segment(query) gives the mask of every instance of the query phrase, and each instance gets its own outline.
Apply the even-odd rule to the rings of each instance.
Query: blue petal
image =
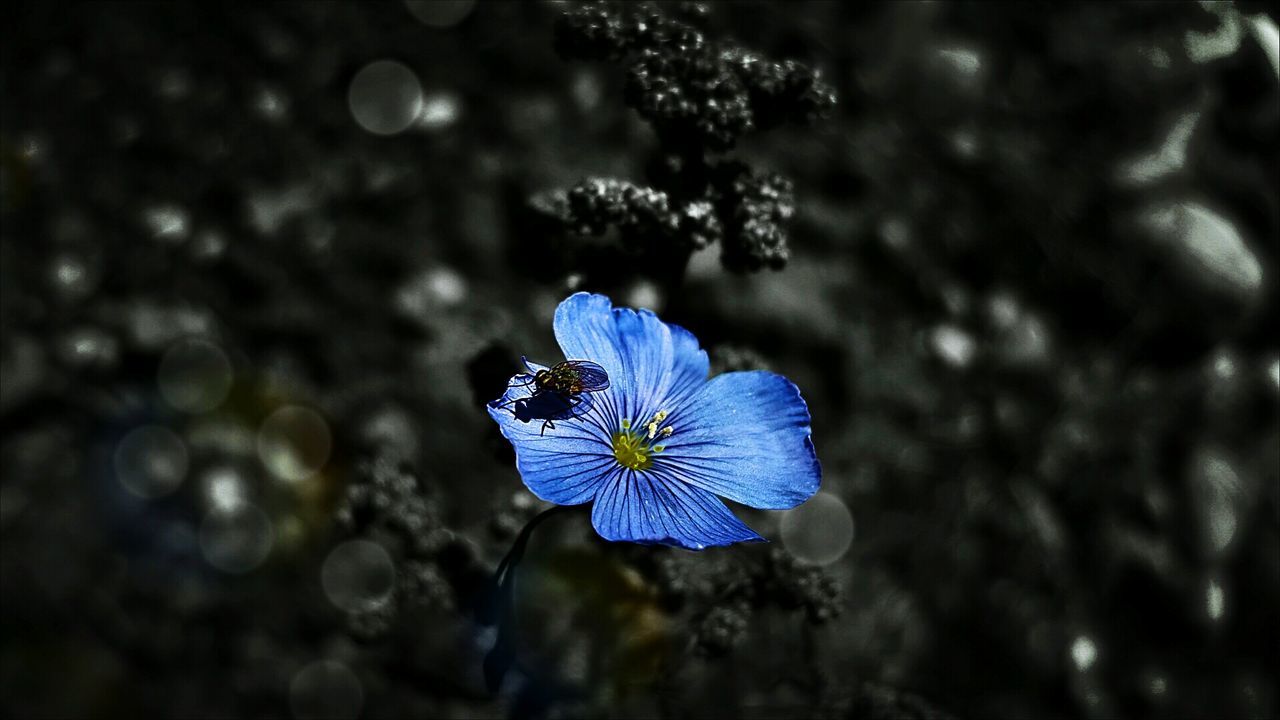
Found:
[[[809,412],[796,386],[786,378],[768,371],[723,373],[702,386],[669,420],[676,432],[665,442],[665,451],[655,458],[654,468],[695,487],[748,506],[763,509],[787,509],[804,502],[819,489],[821,471],[811,437]]]
[[[670,381],[670,370],[673,359],[673,346],[669,329],[651,311],[620,308],[611,311],[622,356],[626,375],[632,382],[631,394],[623,398],[620,408],[623,417],[633,418],[638,422],[651,416],[659,410]]]
[[[664,405],[674,408],[682,406],[706,383],[709,372],[709,360],[706,351],[701,348],[695,336],[682,326],[668,324],[673,343],[673,364],[670,383]]]
[[[613,307],[608,297],[578,292],[561,303],[557,310],[554,323],[556,337],[567,359],[585,359],[599,363],[610,375],[611,387],[604,392],[614,413],[612,423],[628,417],[639,424],[660,410],[670,410],[693,394],[706,381],[708,361],[693,335],[683,328],[665,324],[649,311]]]
[[[638,472],[618,467],[600,489],[592,510],[592,523],[597,532],[607,540],[673,545],[694,550],[746,541],[764,540],[734,516],[722,502],[710,493],[653,472]]]
[[[597,423],[576,418],[555,421],[555,427],[541,434],[542,421],[521,422],[508,407],[495,407],[496,401],[488,406],[488,411],[515,450],[517,468],[526,486],[539,498],[556,504],[570,505],[588,502],[595,496],[609,469],[616,466],[609,439]],[[529,397],[532,393],[531,386],[509,387],[500,401]],[[534,372],[542,367],[530,364]]]
[[[616,398],[629,394],[632,387],[631,379],[624,373],[625,366],[611,312],[611,302],[606,296],[577,293],[562,301],[557,308],[554,319],[554,329],[557,340],[566,358],[570,360],[578,359],[594,361],[602,366],[610,376],[610,388],[604,392]]]

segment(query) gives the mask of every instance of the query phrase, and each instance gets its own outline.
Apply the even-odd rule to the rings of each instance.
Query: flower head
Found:
[[[820,469],[810,434],[810,415],[795,385],[780,375],[763,371],[725,373],[708,380],[709,360],[693,335],[679,326],[665,324],[649,311],[614,308],[606,296],[578,293],[564,300],[557,309],[553,328],[566,359],[595,362],[608,373],[609,387],[573,397],[575,411],[558,413],[552,430],[510,410],[519,401],[540,393],[518,374],[502,398],[489,404],[489,412],[516,450],[517,467],[527,487],[542,500],[565,506],[593,502],[592,523],[598,533],[607,540],[666,544],[695,549],[763,539],[734,516],[719,497],[760,509],[789,509],[807,500],[819,489]],[[546,369],[530,363],[531,372]]]

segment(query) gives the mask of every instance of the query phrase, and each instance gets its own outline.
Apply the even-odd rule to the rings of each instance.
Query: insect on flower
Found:
[[[593,358],[588,366],[574,360],[548,369],[526,362],[529,372],[514,376],[502,398],[489,403],[489,413],[516,450],[516,465],[526,486],[539,498],[560,505],[592,504],[592,525],[607,540],[667,544],[695,550],[763,539],[739,520],[719,498],[761,509],[789,509],[809,499],[820,487],[821,471],[811,437],[809,411],[796,386],[781,375],[764,371],[730,372],[709,379],[709,360],[693,334],[644,310],[614,307],[606,296],[578,293],[562,301],[555,314],[554,328],[557,341],[567,358]],[[573,417],[554,433],[535,432],[526,420],[544,416],[550,421]]]
[[[538,368],[522,357],[525,367],[531,372],[517,373],[509,383],[508,388],[533,386],[532,393],[526,397],[511,397],[489,404],[496,409],[506,407],[510,408],[515,418],[526,423],[536,419],[544,421],[539,434],[543,435],[548,428],[555,429],[554,421],[578,417],[590,410],[591,402],[587,393],[599,392],[607,389],[610,385],[608,373],[599,364],[586,360],[568,360],[558,363],[550,368]]]

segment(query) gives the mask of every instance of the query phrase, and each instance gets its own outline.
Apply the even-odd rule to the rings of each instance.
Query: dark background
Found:
[[[1280,77],[1274,12],[1251,4],[721,3],[699,18],[708,37],[820,69],[839,102],[823,116],[742,137],[726,155],[790,179],[795,197],[785,269],[726,270],[716,249],[655,244],[639,256],[617,250],[617,231],[583,238],[548,221],[547,199],[591,176],[645,184],[668,142],[629,107],[625,66],[558,57],[555,3],[307,4],[19,4],[4,20],[0,319],[0,714],[12,717],[868,717],[1278,717],[1280,522],[1277,464]],[[522,355],[559,360],[549,324],[556,303],[574,289],[597,290],[692,329],[722,369],[768,367],[796,381],[810,405],[825,494],[789,514],[736,510],[773,543],[694,552],[603,543],[580,510],[549,518],[532,539],[510,632],[516,646],[499,693],[489,693],[481,667],[498,631],[485,623],[486,579],[538,505],[482,407]],[[384,59],[402,63],[409,77],[362,84],[361,69]]]

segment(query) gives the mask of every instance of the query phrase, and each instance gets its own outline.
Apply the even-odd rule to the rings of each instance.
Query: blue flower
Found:
[[[515,449],[517,467],[526,486],[540,499],[563,506],[593,502],[592,523],[598,533],[607,540],[666,544],[695,549],[763,539],[740,521],[717,496],[759,509],[789,509],[805,501],[818,490],[821,472],[810,434],[810,414],[795,384],[777,374],[761,371],[725,373],[709,380],[709,359],[692,334],[679,326],[665,324],[650,311],[613,308],[609,297],[578,292],[562,302],[555,313],[554,332],[566,359],[596,362],[609,374],[608,388],[578,396],[589,399],[579,412],[561,414],[544,433],[541,422],[516,417],[510,406],[535,392],[526,375],[512,377],[513,386],[488,410]],[[545,368],[529,363],[532,373]]]

